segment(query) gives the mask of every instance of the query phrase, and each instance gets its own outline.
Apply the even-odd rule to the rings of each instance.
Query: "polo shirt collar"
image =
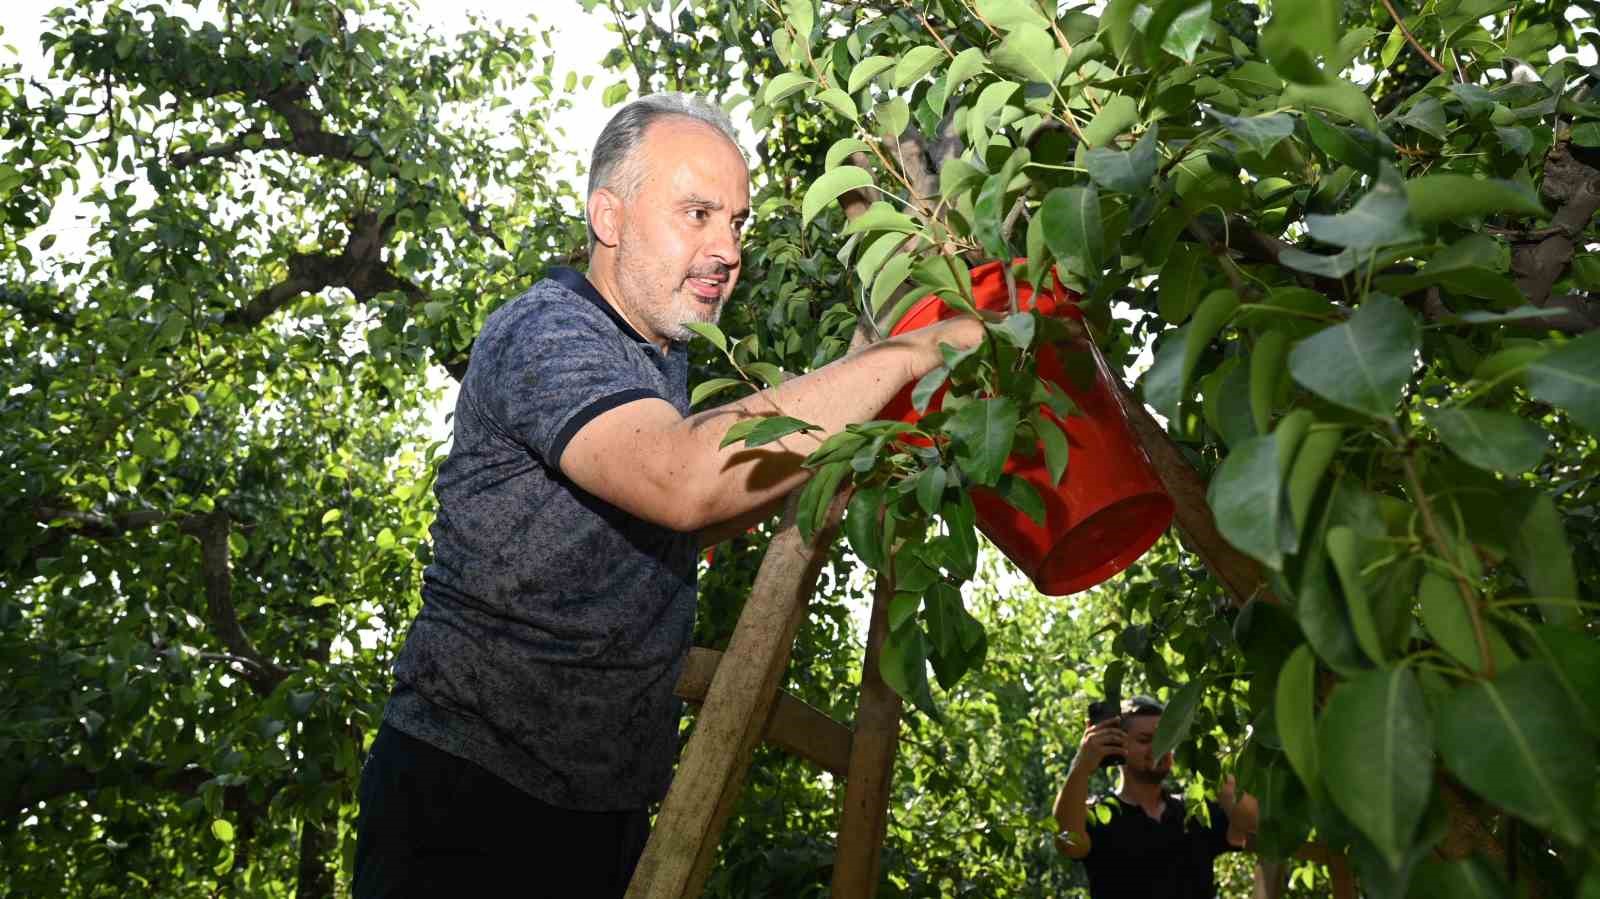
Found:
[[[607,315],[624,335],[639,343],[649,344],[617,311],[600,293],[588,279],[586,275],[568,267],[553,267],[548,271],[547,276],[573,292],[587,299]]]

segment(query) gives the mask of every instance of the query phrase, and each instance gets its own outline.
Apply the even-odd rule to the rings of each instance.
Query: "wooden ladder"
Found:
[[[627,899],[689,899],[700,896],[709,875],[722,831],[738,798],[755,747],[763,738],[845,779],[845,795],[830,893],[837,899],[870,899],[876,890],[901,713],[901,698],[880,679],[878,657],[886,633],[889,590],[875,590],[854,726],[848,727],[780,690],[793,643],[834,536],[846,496],[836,497],[825,526],[808,545],[795,526],[795,498],[792,494],[725,653],[694,649],[677,692],[688,701],[703,701],[690,738],[628,890]]]

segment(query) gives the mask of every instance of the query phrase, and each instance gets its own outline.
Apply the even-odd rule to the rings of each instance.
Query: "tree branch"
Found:
[[[1280,600],[1268,588],[1265,576],[1259,564],[1233,547],[1219,532],[1207,500],[1207,484],[1183,456],[1181,450],[1122,381],[1122,377],[1107,366],[1106,370],[1138,440],[1149,456],[1159,478],[1175,505],[1175,521],[1189,544],[1228,592],[1237,607],[1254,598],[1276,603]]]
[[[1425,49],[1419,44],[1409,29],[1405,25],[1402,17],[1393,4],[1392,0],[1380,0],[1402,33],[1404,38],[1423,58],[1426,62],[1440,74],[1448,76],[1449,72]]]
[[[230,158],[248,149],[283,149],[291,147],[293,141],[282,137],[264,138],[252,147],[247,141],[252,137],[261,137],[263,129],[257,126],[224,144],[173,154],[168,160],[174,170],[182,170],[206,159],[219,158]]]
[[[1518,287],[1531,305],[1547,309],[1551,304],[1550,294],[1554,285],[1567,271],[1578,245],[1578,239],[1600,208],[1600,172],[1573,156],[1569,141],[1562,141],[1552,147],[1546,157],[1541,192],[1546,200],[1557,205],[1551,228],[1531,235],[1527,240],[1513,240],[1511,268]],[[1558,316],[1569,313],[1578,314],[1580,322],[1590,322],[1597,313],[1581,304],[1575,307],[1564,297]]]
[[[0,286],[0,304],[14,310],[30,327],[53,327],[60,330],[76,330],[77,326],[76,316],[62,311],[49,305],[36,296],[31,296],[20,288]]]
[[[145,788],[194,796],[217,775],[213,772],[196,766],[174,769],[142,759],[114,760],[101,770],[91,770],[81,765],[63,764],[54,759],[40,759],[21,777],[0,808],[0,823],[7,823],[42,803],[73,794],[112,788]],[[222,787],[225,807],[239,813],[264,813],[271,799],[288,781],[280,781],[265,786],[265,796],[258,800],[251,799],[249,784]]]
[[[180,530],[200,541],[207,608],[207,624],[231,655],[249,661],[241,670],[241,675],[259,695],[268,696],[288,674],[262,655],[244,631],[239,621],[232,594],[231,554],[228,542],[232,529],[232,519],[224,509],[218,508],[205,515],[187,517],[180,522]]]

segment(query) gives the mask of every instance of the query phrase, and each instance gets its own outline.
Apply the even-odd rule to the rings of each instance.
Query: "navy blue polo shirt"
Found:
[[[393,727],[487,769],[543,802],[565,808],[598,811],[642,808],[664,796],[675,760],[681,703],[673,694],[690,642],[695,609],[697,538],[634,517],[579,488],[560,473],[559,459],[574,434],[600,413],[653,396],[688,414],[687,351],[675,343],[665,354],[634,331],[578,271],[560,269],[489,316],[472,352],[456,405],[453,445],[437,477],[438,516],[432,528],[434,559],[424,572],[423,606],[394,665],[397,683],[384,717]]]

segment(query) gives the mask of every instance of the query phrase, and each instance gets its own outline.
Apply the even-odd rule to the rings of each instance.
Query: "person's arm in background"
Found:
[[[1053,813],[1059,828],[1056,845],[1061,853],[1069,858],[1082,859],[1091,851],[1091,841],[1087,831],[1088,782],[1091,774],[1099,768],[1105,756],[1126,753],[1125,734],[1116,717],[1092,725],[1087,729],[1071,764],[1068,775],[1055,800]]]
[[[1237,848],[1244,848],[1257,830],[1259,817],[1259,808],[1257,800],[1249,794],[1238,791],[1234,777],[1229,775],[1218,788],[1218,803],[1228,818],[1228,828],[1226,837],[1230,845]]]
[[[601,413],[578,430],[560,457],[559,469],[582,489],[637,517],[686,533],[742,517],[781,499],[810,475],[800,463],[826,437],[875,416],[902,388],[942,364],[941,342],[962,350],[982,340],[983,324],[975,319],[962,316],[866,346],[822,368],[734,402],[684,418],[664,399],[640,399]],[[740,441],[723,449],[718,446],[730,426],[744,419],[784,414],[819,426],[821,434],[796,434],[752,450]]]

